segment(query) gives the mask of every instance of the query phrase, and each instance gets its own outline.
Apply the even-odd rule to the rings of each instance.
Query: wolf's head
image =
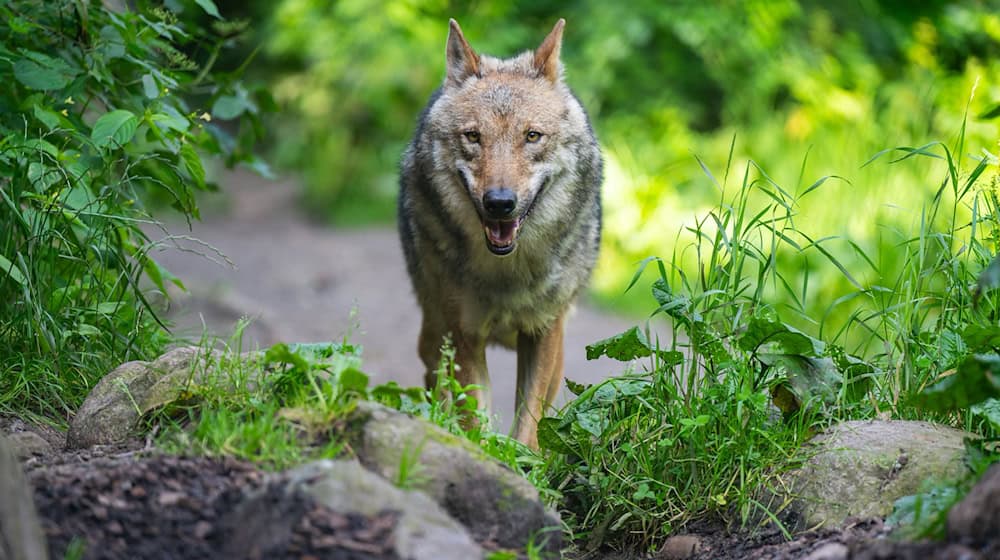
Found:
[[[550,232],[542,223],[556,219],[555,210],[547,210],[542,206],[561,207],[572,203],[573,193],[557,192],[574,183],[580,143],[592,137],[584,111],[563,82],[560,54],[564,20],[560,19],[538,48],[506,60],[477,54],[465,39],[457,22],[451,19],[446,51],[447,74],[438,99],[428,116],[435,172],[457,188],[446,203],[456,209],[466,209],[461,217],[466,230],[484,231],[486,247],[495,255],[506,255],[514,252],[521,230],[542,237]],[[469,198],[476,213],[470,212]]]

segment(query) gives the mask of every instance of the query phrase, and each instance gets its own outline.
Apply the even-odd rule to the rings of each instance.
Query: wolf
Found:
[[[560,52],[565,21],[561,18],[537,49],[506,60],[475,52],[466,40],[457,22],[452,18],[446,46],[446,77],[419,117],[416,131],[401,160],[398,227],[409,276],[423,316],[417,349],[426,370],[425,384],[433,390],[443,337],[450,335],[454,346],[457,382],[481,386],[471,394],[484,407],[491,401],[485,351],[487,344],[500,344],[517,350],[514,438],[537,449],[537,422],[558,393],[563,377],[563,333],[568,311],[588,282],[598,255],[601,231],[602,154],[587,114],[564,80]]]

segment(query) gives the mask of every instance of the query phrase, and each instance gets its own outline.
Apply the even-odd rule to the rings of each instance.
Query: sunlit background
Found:
[[[888,156],[862,167],[875,153],[888,148],[954,141],[968,112],[965,157],[997,150],[997,122],[976,118],[1000,99],[1000,13],[996,2],[813,1],[679,2],[536,1],[464,2],[282,0],[218,3],[228,18],[248,18],[252,34],[246,50],[260,46],[248,69],[281,109],[271,117],[268,155],[275,167],[302,176],[302,204],[315,219],[340,227],[393,221],[397,162],[424,102],[442,80],[448,17],[458,18],[471,44],[481,52],[505,56],[536,45],[559,16],[567,19],[563,52],[567,79],[590,113],[605,151],[605,241],[594,287],[599,302],[633,312],[646,310],[645,294],[621,296],[638,260],[653,255],[668,258],[689,243],[687,229],[723,199],[723,182],[732,196],[752,160],[749,180],[771,180],[794,197],[825,175],[838,176],[796,202],[796,226],[814,239],[842,236],[823,245],[835,255],[850,256],[854,242],[862,251],[897,242],[920,220],[919,208],[939,185],[944,169],[915,159],[890,166]],[[848,283],[833,266],[811,275],[807,306],[825,307]],[[859,282],[876,282],[879,272],[870,267],[853,270]],[[780,255],[804,267],[810,266],[806,253]]]

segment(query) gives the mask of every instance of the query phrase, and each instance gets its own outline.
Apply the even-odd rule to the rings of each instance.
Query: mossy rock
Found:
[[[141,418],[153,411],[187,398],[194,384],[209,384],[231,388],[235,381],[227,375],[231,367],[219,367],[226,356],[222,352],[195,347],[183,347],[169,351],[154,361],[134,361],[123,364],[102,378],[91,391],[70,423],[67,438],[67,448],[77,448],[122,443],[134,434]],[[245,353],[238,358],[248,364],[257,359],[260,353]],[[247,366],[250,373],[260,370]]]
[[[545,542],[544,549],[557,552],[561,544],[561,533],[558,516],[544,507],[535,488],[519,474],[487,455],[477,446],[465,439],[455,436],[428,422],[371,402],[361,402],[354,414],[351,446],[363,464],[388,480],[401,482],[405,487],[426,492],[453,517],[466,526],[477,540],[489,538],[502,548],[522,549],[533,539],[536,545]],[[401,467],[409,472],[404,478],[400,474]]]
[[[970,474],[965,464],[965,448],[963,440],[974,435],[957,429],[920,421],[844,421],[809,441],[804,451],[809,455],[804,466],[790,473],[788,481],[790,508],[798,520],[798,529],[829,528],[839,527],[848,517],[884,517],[891,513],[895,500],[916,493],[927,483],[946,483],[956,481]]]

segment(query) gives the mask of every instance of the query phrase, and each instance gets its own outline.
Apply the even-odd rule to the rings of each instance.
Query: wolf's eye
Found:
[[[480,135],[478,131],[470,130],[463,133],[466,139],[471,143],[479,143],[480,139]]]
[[[526,134],[525,138],[527,143],[537,143],[541,139],[543,135],[539,132],[534,130],[529,130]]]

